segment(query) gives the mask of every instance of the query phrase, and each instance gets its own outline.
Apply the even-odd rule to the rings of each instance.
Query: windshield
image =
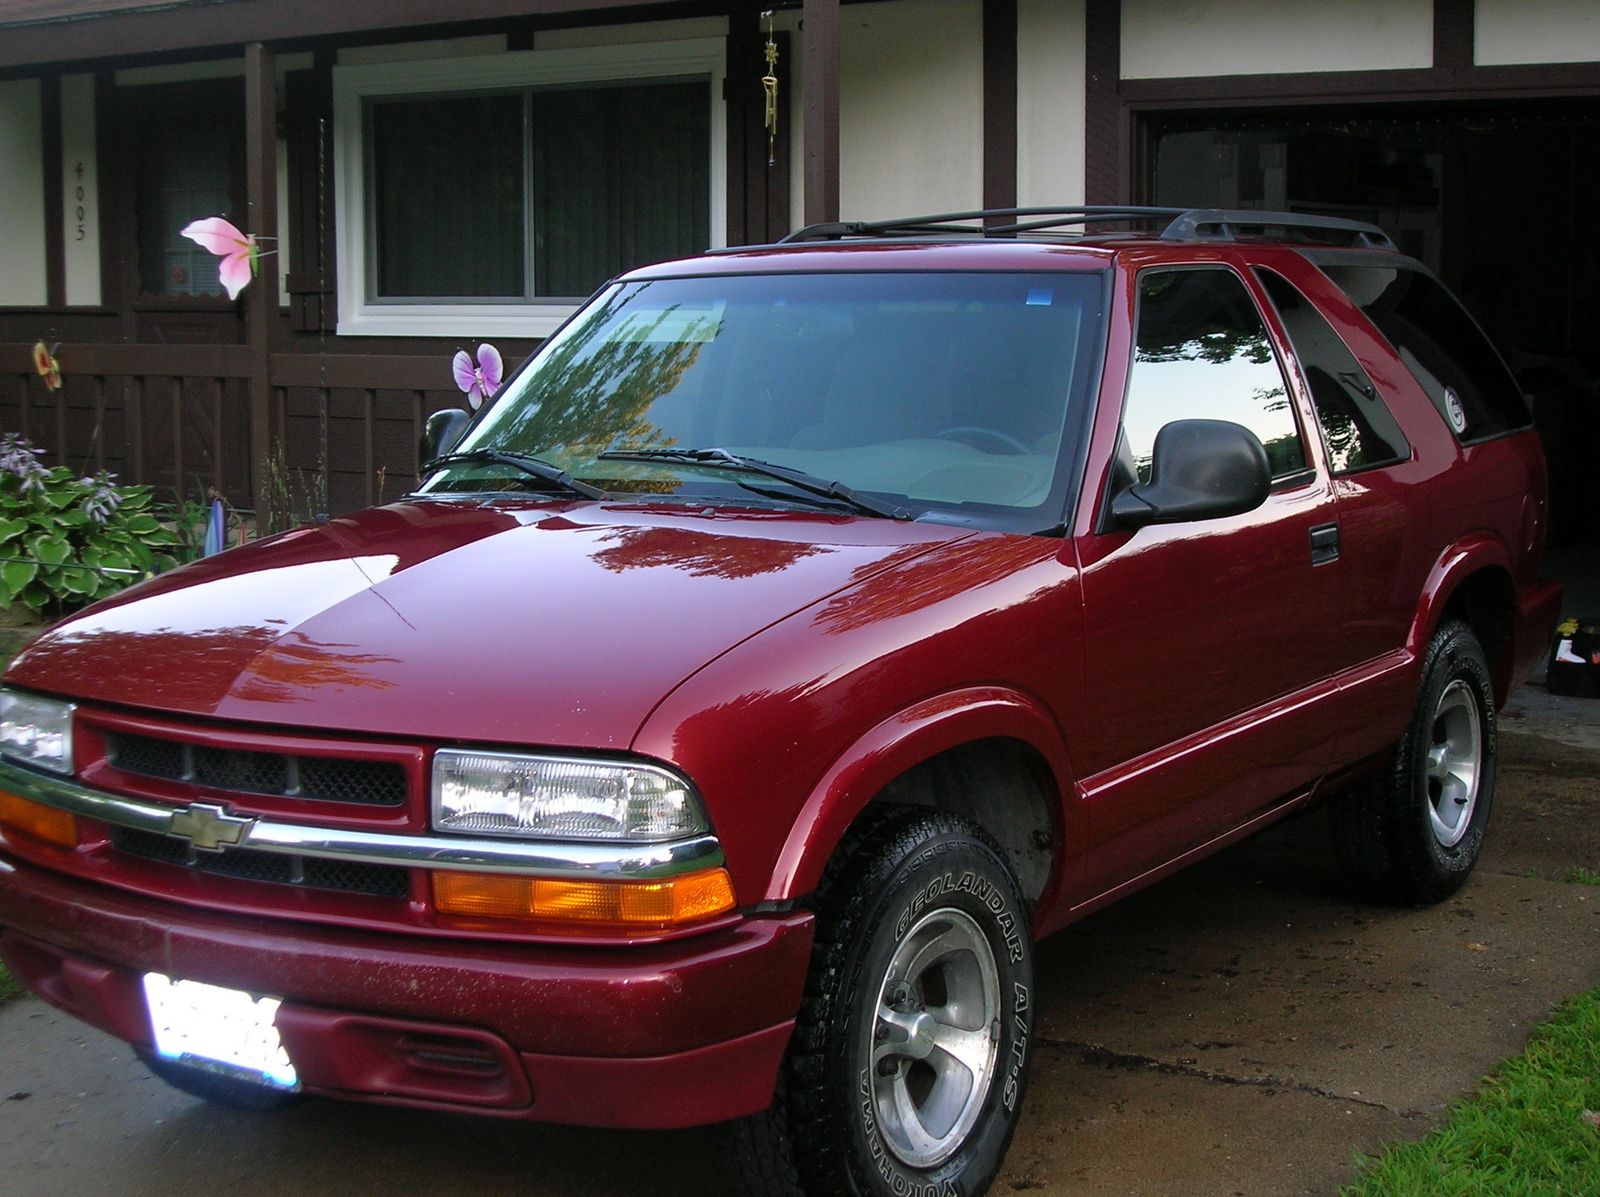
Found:
[[[1071,412],[1082,410],[1098,357],[1104,275],[1060,272],[1033,274],[956,273],[747,275],[623,283],[605,290],[509,383],[456,449],[461,454],[489,448],[536,457],[612,495],[669,495],[683,501],[777,502],[833,507],[838,503],[776,476],[734,469],[723,459],[660,451],[712,449],[830,482],[920,515],[939,510],[1036,516],[1062,499],[1062,451]],[[549,484],[506,463],[480,459],[445,464],[421,489],[427,494],[544,488]],[[626,451],[628,460],[604,459],[606,452]]]

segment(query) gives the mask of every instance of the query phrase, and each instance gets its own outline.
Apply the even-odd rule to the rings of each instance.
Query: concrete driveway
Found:
[[[1353,1151],[1425,1131],[1564,997],[1600,984],[1600,889],[1551,879],[1566,866],[1600,866],[1600,751],[1525,735],[1505,734],[1492,846],[1474,878],[1458,897],[1430,911],[1358,907],[1339,894],[1319,813],[1275,829],[1097,915],[1040,946],[1039,1043],[1022,1125],[995,1193],[1207,1196],[1331,1193],[1350,1176]],[[280,1114],[243,1114],[204,1105],[152,1079],[121,1045],[31,999],[0,1008],[0,1190],[10,1197],[318,1194],[333,1197],[405,1193],[497,1197],[719,1194],[727,1192],[714,1132],[619,1134],[311,1101]],[[1572,715],[1579,745],[1595,718],[1586,706]],[[1504,727],[1528,726],[1512,709]]]

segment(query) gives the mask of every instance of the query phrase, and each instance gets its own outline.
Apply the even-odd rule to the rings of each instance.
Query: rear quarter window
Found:
[[[1312,395],[1332,474],[1341,475],[1408,460],[1411,450],[1394,418],[1368,376],[1327,319],[1291,283],[1273,271],[1257,267],[1255,272],[1279,315]]]
[[[1532,417],[1523,394],[1501,357],[1462,306],[1440,283],[1425,272],[1400,263],[1365,265],[1321,262],[1319,267],[1359,306],[1384,335],[1430,397],[1441,416],[1462,443],[1471,443],[1532,426]]]

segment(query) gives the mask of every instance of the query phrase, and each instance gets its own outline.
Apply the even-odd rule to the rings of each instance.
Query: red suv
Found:
[[[1434,277],[1369,225],[1284,214],[1070,209],[813,227],[783,243],[638,269],[605,286],[479,413],[433,420],[422,484],[402,502],[290,532],[174,571],[92,607],[38,639],[10,668],[0,700],[0,948],[9,967],[44,999],[125,1040],[166,1080],[214,1099],[268,1106],[302,1093],[619,1128],[727,1122],[738,1181],[751,1194],[980,1194],[996,1173],[1016,1121],[1029,1056],[1035,939],[1313,802],[1331,801],[1339,857],[1358,889],[1402,902],[1434,902],[1460,886],[1480,852],[1493,796],[1496,709],[1548,643],[1561,593],[1537,575],[1546,511],[1545,467],[1523,395],[1481,331]],[[1155,223],[1158,232],[1062,232]]]

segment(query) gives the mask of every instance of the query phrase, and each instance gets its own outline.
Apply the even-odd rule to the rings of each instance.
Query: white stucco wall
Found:
[[[1085,0],[1018,0],[1018,206],[1081,205],[1085,197]]]
[[[65,75],[61,80],[62,106],[62,188],[66,302],[73,306],[95,306],[101,303],[101,254],[95,120],[95,83],[93,74]]]
[[[1383,69],[1424,68],[1432,65],[1432,0],[1123,0],[1121,29],[1122,75],[1123,79]],[[1520,7],[1521,0],[1503,0],[1510,6]]]
[[[1480,65],[1501,65],[1600,61],[1600,3],[1595,0],[1476,0],[1476,32],[1475,61]]]
[[[41,305],[47,302],[45,211],[41,132],[41,90],[37,79],[0,81],[0,305]]]
[[[851,5],[841,9],[841,150],[840,217],[845,220],[867,220],[979,208],[982,200],[982,59],[980,0],[891,0],[887,3]]]

